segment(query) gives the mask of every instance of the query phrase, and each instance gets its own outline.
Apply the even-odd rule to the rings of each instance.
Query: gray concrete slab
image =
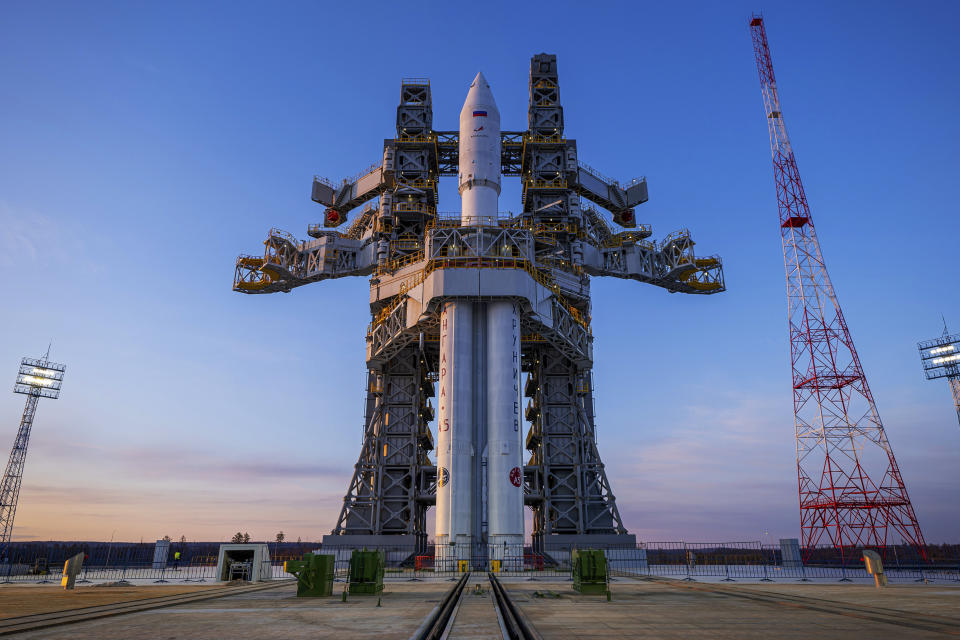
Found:
[[[609,603],[604,596],[583,596],[573,591],[570,583],[504,583],[508,593],[546,640],[600,638],[728,638],[733,639],[808,638],[829,639],[870,638],[874,640],[912,638],[939,638],[960,635],[960,588],[925,585],[897,585],[882,590],[860,585],[710,585],[685,583],[673,580],[620,581],[612,586],[613,599]],[[538,591],[550,590],[560,597],[535,597]]]
[[[105,640],[221,640],[228,637],[233,640],[279,638],[295,640],[329,637],[407,639],[450,587],[449,583],[409,583],[387,585],[378,608],[376,596],[350,596],[345,604],[338,593],[331,598],[296,598],[294,584],[266,591],[225,597],[215,600],[91,621],[19,634],[18,638],[57,639],[97,638]]]
[[[815,638],[829,640],[957,637],[960,633],[960,586],[901,584],[878,590],[871,586],[844,584],[704,584],[662,579],[620,579],[612,585],[613,597],[577,595],[566,580],[530,582],[521,578],[502,578],[506,590],[545,639],[616,638]],[[333,598],[297,599],[293,584],[272,589],[19,634],[19,638],[138,640],[301,638],[407,638],[454,583],[443,581],[387,583],[380,608],[374,596],[353,596],[341,603],[339,589]],[[464,595],[450,638],[499,638],[499,628],[489,591],[484,596]],[[472,579],[470,589],[476,584],[489,588],[482,575]],[[534,591],[551,592],[560,597],[536,597]]]

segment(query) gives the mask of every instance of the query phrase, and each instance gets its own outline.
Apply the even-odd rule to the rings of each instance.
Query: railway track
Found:
[[[471,574],[467,572],[460,579],[447,593],[441,601],[428,615],[409,640],[439,640],[446,637],[453,623],[455,610],[462,596]]]
[[[0,620],[0,636],[93,620],[114,616],[212,599],[270,589],[291,584],[292,580],[278,580],[267,584],[258,584],[207,589],[199,592],[149,598],[105,605],[99,605],[61,611],[14,617]]]
[[[509,597],[506,591],[493,572],[488,573],[498,617],[500,621],[502,633],[504,640],[541,640],[540,636]]]
[[[471,574],[467,572],[447,593],[438,605],[430,613],[409,640],[446,640],[454,624],[460,601],[463,597]],[[494,606],[503,640],[542,640],[541,637],[512,601],[503,586],[493,573],[488,573]]]

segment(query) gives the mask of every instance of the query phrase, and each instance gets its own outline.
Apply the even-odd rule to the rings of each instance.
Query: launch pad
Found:
[[[529,582],[524,578],[502,580],[507,593],[529,623],[544,640],[576,637],[659,638],[671,637],[752,638],[809,638],[814,627],[818,638],[938,638],[953,634],[960,620],[955,605],[960,588],[946,583],[932,586],[909,583],[878,589],[869,584],[794,584],[692,583],[660,579],[634,580],[619,578],[612,584],[613,598],[577,594],[568,581]],[[18,629],[17,638],[67,639],[84,638],[135,640],[168,637],[255,639],[267,637],[304,638],[333,637],[410,639],[451,585],[447,582],[405,582],[388,582],[382,597],[296,598],[296,585],[290,582],[250,587],[196,586],[133,587],[109,589],[82,587],[68,594],[54,586],[0,586],[0,633]],[[475,596],[475,586],[485,587],[486,576],[473,576],[451,621],[449,638],[500,638],[501,634],[490,590]],[[178,593],[181,603],[151,605],[149,600],[175,600]],[[119,615],[112,610],[122,607],[136,612]],[[55,626],[42,626],[52,617]]]
[[[390,547],[426,552],[428,508],[437,505],[438,558],[469,562],[476,569],[523,553],[523,505],[533,510],[532,546],[540,553],[554,548],[636,546],[622,520],[595,441],[590,277],[607,276],[636,280],[679,293],[712,294],[725,290],[720,258],[696,256],[690,233],[682,229],[655,243],[650,227],[636,222],[635,207],[648,200],[645,177],[621,185],[580,162],[575,140],[565,138],[556,56],[541,53],[531,59],[526,130],[500,130],[500,115],[482,73],[475,78],[455,131],[434,130],[430,82],[421,78],[402,80],[395,138],[384,140],[382,162],[355,178],[337,184],[316,177],[311,199],[326,206],[323,223],[309,226],[307,242],[277,229],[269,231],[263,256],[240,256],[236,262],[234,290],[250,294],[287,292],[299,286],[331,278],[369,275],[371,320],[366,336],[368,373],[364,441],[336,526],[323,541],[324,548]],[[458,176],[463,209],[455,216],[437,212],[439,178]],[[521,212],[515,214],[498,211],[501,176],[516,177],[522,182]],[[343,233],[337,230],[358,207],[363,207]],[[436,445],[438,465],[428,458]],[[436,444],[430,425],[438,420]]]

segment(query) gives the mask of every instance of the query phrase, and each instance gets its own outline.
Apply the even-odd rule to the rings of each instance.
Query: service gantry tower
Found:
[[[58,399],[65,370],[64,365],[49,361],[49,348],[46,355],[39,359],[22,358],[14,387],[14,392],[27,395],[25,406],[20,423],[0,487],[0,564],[6,560],[8,546],[11,540],[13,527],[30,436],[37,406],[40,398]]]
[[[436,469],[427,456],[435,444],[430,428],[438,369],[439,312],[445,300],[514,300],[521,309],[521,369],[525,372],[526,420],[530,423],[525,445],[531,456],[523,468],[524,503],[533,509],[533,542],[539,549],[556,544],[608,544],[633,542],[623,524],[596,445],[593,402],[590,276],[613,276],[652,284],[673,292],[710,295],[725,290],[719,257],[695,257],[693,240],[686,230],[674,232],[658,243],[650,240],[650,226],[635,224],[634,207],[648,200],[646,179],[638,178],[621,186],[579,161],[575,140],[565,138],[555,55],[539,54],[531,58],[527,131],[501,131],[501,174],[522,180],[522,211],[461,225],[460,216],[437,213],[439,178],[458,173],[458,131],[434,131],[430,81],[404,78],[396,118],[396,138],[385,140],[382,162],[339,184],[315,177],[311,199],[326,206],[324,221],[307,229],[313,240],[303,241],[275,228],[268,233],[263,256],[239,256],[235,266],[234,291],[252,294],[283,292],[316,281],[347,276],[370,276],[371,321],[366,335],[368,376],[363,446],[335,528],[323,544],[403,544],[423,548],[426,543],[426,511],[436,498]],[[614,232],[601,213],[583,200],[610,211],[615,224],[630,230]],[[331,229],[345,223],[349,211],[364,206],[344,233]]]
[[[749,24],[763,96],[764,114],[768,123],[779,214],[779,223],[786,270],[798,478],[803,546],[808,550],[822,542],[829,542],[846,555],[865,545],[886,548],[896,534],[925,554],[924,540],[902,478],[825,265],[793,151],[787,135],[762,16],[753,15]]]

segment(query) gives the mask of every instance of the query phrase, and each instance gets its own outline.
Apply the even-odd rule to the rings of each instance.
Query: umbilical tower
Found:
[[[533,509],[533,546],[631,544],[634,540],[624,526],[595,442],[590,277],[611,276],[652,284],[673,292],[710,295],[724,290],[721,260],[716,256],[696,257],[690,233],[681,229],[654,243],[649,225],[637,225],[634,208],[647,201],[647,181],[641,177],[624,184],[606,178],[580,161],[575,140],[565,138],[555,55],[540,54],[531,58],[527,130],[500,130],[500,115],[487,82],[480,73],[471,85],[457,131],[434,130],[429,80],[403,79],[394,138],[384,141],[382,161],[357,176],[337,184],[315,177],[311,199],[326,207],[323,222],[309,226],[307,242],[274,228],[268,234],[263,255],[237,258],[233,290],[250,294],[284,292],[312,282],[348,276],[369,276],[371,321],[366,334],[368,375],[363,445],[335,528],[324,545],[406,544],[422,550],[427,544],[427,509],[436,504],[436,538],[457,548],[457,557],[492,557],[523,542],[523,506]],[[446,176],[457,178],[463,210],[453,215],[437,212],[439,180]],[[523,187],[519,214],[498,211],[502,176],[519,178]],[[437,465],[428,458],[436,443],[430,426],[436,420]],[[345,231],[336,230],[359,208]]]

